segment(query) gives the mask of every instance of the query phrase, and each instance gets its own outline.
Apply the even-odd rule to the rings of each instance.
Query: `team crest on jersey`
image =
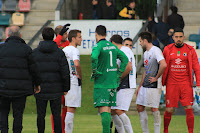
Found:
[[[151,58],[151,54],[149,57],[149,61]]]
[[[183,56],[187,56],[187,53],[185,52],[184,51]]]

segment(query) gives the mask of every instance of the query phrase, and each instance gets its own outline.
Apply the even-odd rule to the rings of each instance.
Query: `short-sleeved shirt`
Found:
[[[146,74],[145,75],[144,81],[142,86],[148,88],[161,88],[161,77],[159,78],[157,82],[151,83],[149,82],[149,78],[152,77],[156,77],[157,74],[159,69],[159,62],[164,59],[162,52],[158,47],[154,46],[148,51],[145,51],[144,56],[144,65]]]
[[[67,58],[70,70],[70,78],[71,84],[79,85],[78,84],[78,79],[76,75],[73,74],[77,73],[75,68],[74,61],[76,60],[80,61],[80,54],[78,49],[73,46],[68,46],[63,49],[63,50]]]
[[[127,46],[122,46],[120,50],[123,51],[128,58],[129,62],[131,62],[132,66],[132,70],[131,71],[121,82],[118,89],[132,88],[136,88],[136,72],[135,59],[134,55],[130,48],[126,47]],[[119,59],[118,60],[117,58],[117,63],[119,67],[121,62]]]

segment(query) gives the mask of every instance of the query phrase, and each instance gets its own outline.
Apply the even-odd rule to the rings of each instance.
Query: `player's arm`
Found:
[[[159,61],[159,66],[160,64],[158,72],[156,76],[157,77],[150,77],[149,80],[150,83],[156,82],[158,79],[163,73],[167,67],[167,63],[166,63],[165,59],[163,59]]]
[[[126,55],[125,56],[124,52],[120,51],[122,50],[117,49],[117,59],[118,57],[121,62],[119,69],[119,72],[122,73],[124,72],[128,63],[128,59]]]
[[[146,71],[144,69],[144,73],[143,73],[141,81],[138,88],[136,92],[136,96],[137,96],[140,89],[144,81],[145,75],[146,75]]]
[[[132,69],[132,63],[129,61],[124,72],[122,73],[121,78],[122,79],[126,77],[130,72]]]
[[[127,14],[127,8],[126,7],[120,11],[119,14],[122,18],[123,17],[128,18],[129,16],[129,14]]]
[[[100,49],[98,45],[95,45],[93,48],[91,56],[92,72],[94,73],[98,71],[97,70],[98,58],[100,53]]]
[[[77,74],[76,74],[79,79],[83,79],[82,78],[81,68],[79,60],[74,60],[74,63]]]
[[[197,87],[200,88],[200,67],[197,55],[194,49],[192,49],[192,59],[191,63],[192,61],[192,66],[195,74]]]

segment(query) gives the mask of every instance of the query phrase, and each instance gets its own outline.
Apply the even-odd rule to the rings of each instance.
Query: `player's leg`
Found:
[[[160,112],[158,108],[153,108],[151,109],[154,119],[154,133],[160,133],[161,123],[161,117]]]
[[[115,110],[112,110],[111,112],[112,116],[111,114],[113,120],[115,124],[115,127],[119,133],[125,133],[125,131],[123,123],[119,116],[116,114]]]
[[[55,133],[62,133],[61,124],[61,114],[60,116],[61,112],[61,97],[58,98],[53,100],[50,100],[50,105],[51,111],[53,116],[54,128]]]
[[[70,89],[67,94],[66,96],[65,94],[65,104],[67,107],[67,111],[65,119],[65,133],[72,133],[73,131],[73,123],[75,112],[77,107],[81,107],[81,86],[76,85],[72,85],[71,84]]]
[[[54,133],[54,124],[53,119],[53,115],[51,113],[51,121],[52,129],[52,133]]]
[[[62,107],[61,119],[62,129],[62,133],[65,133],[65,119],[67,111],[67,106],[65,106],[65,98],[63,94],[61,101]]]
[[[137,110],[139,114],[140,118],[141,128],[142,126],[143,133],[149,133],[148,122],[148,117],[147,113],[145,109],[145,106],[139,105],[137,105]]]
[[[193,109],[191,105],[187,106],[184,107],[186,112],[186,122],[188,127],[188,131],[189,133],[193,133],[194,125],[194,118]]]
[[[172,113],[173,115],[174,107],[178,107],[178,105],[180,94],[180,89],[179,85],[167,84],[166,87],[166,93],[165,97],[166,95],[165,101],[166,99],[166,107],[164,117],[164,133],[168,133],[168,129],[171,119]]]
[[[120,110],[116,109],[116,112],[119,117],[120,118],[127,133],[133,133],[133,128],[132,130],[131,122],[129,118],[126,114],[124,110]]]
[[[65,133],[65,119],[67,112],[67,108],[68,107],[64,106],[62,108],[61,120],[62,128],[62,133]]]
[[[183,106],[184,106],[186,113],[186,122],[188,127],[188,131],[189,133],[193,133],[194,125],[194,117],[192,105],[193,105],[193,88],[189,85],[191,84],[185,84],[187,85],[182,85],[181,88],[181,97],[180,101],[182,105]]]
[[[106,106],[101,106],[103,107],[99,107],[99,111],[101,115],[101,119],[103,128],[103,133],[110,133],[110,128],[111,116],[111,112],[110,114],[111,110],[110,107]]]
[[[74,116],[76,109],[75,107],[67,107],[67,113],[65,119],[65,133],[72,133],[73,131],[73,124]]]

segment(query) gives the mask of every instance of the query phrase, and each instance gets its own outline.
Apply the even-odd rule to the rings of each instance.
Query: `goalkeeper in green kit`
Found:
[[[95,34],[97,44],[93,47],[91,58],[92,66],[92,77],[90,78],[94,79],[94,91],[93,95],[94,99],[94,107],[98,107],[101,117],[103,129],[103,133],[110,133],[110,128],[111,116],[110,111],[111,113],[111,106],[116,106],[116,94],[117,88],[119,85],[119,83],[121,75],[124,71],[128,62],[128,59],[126,55],[113,44],[105,39],[106,37],[106,27],[101,25],[100,25],[96,27]],[[119,68],[118,70],[116,61],[118,57],[121,61],[121,64]]]

